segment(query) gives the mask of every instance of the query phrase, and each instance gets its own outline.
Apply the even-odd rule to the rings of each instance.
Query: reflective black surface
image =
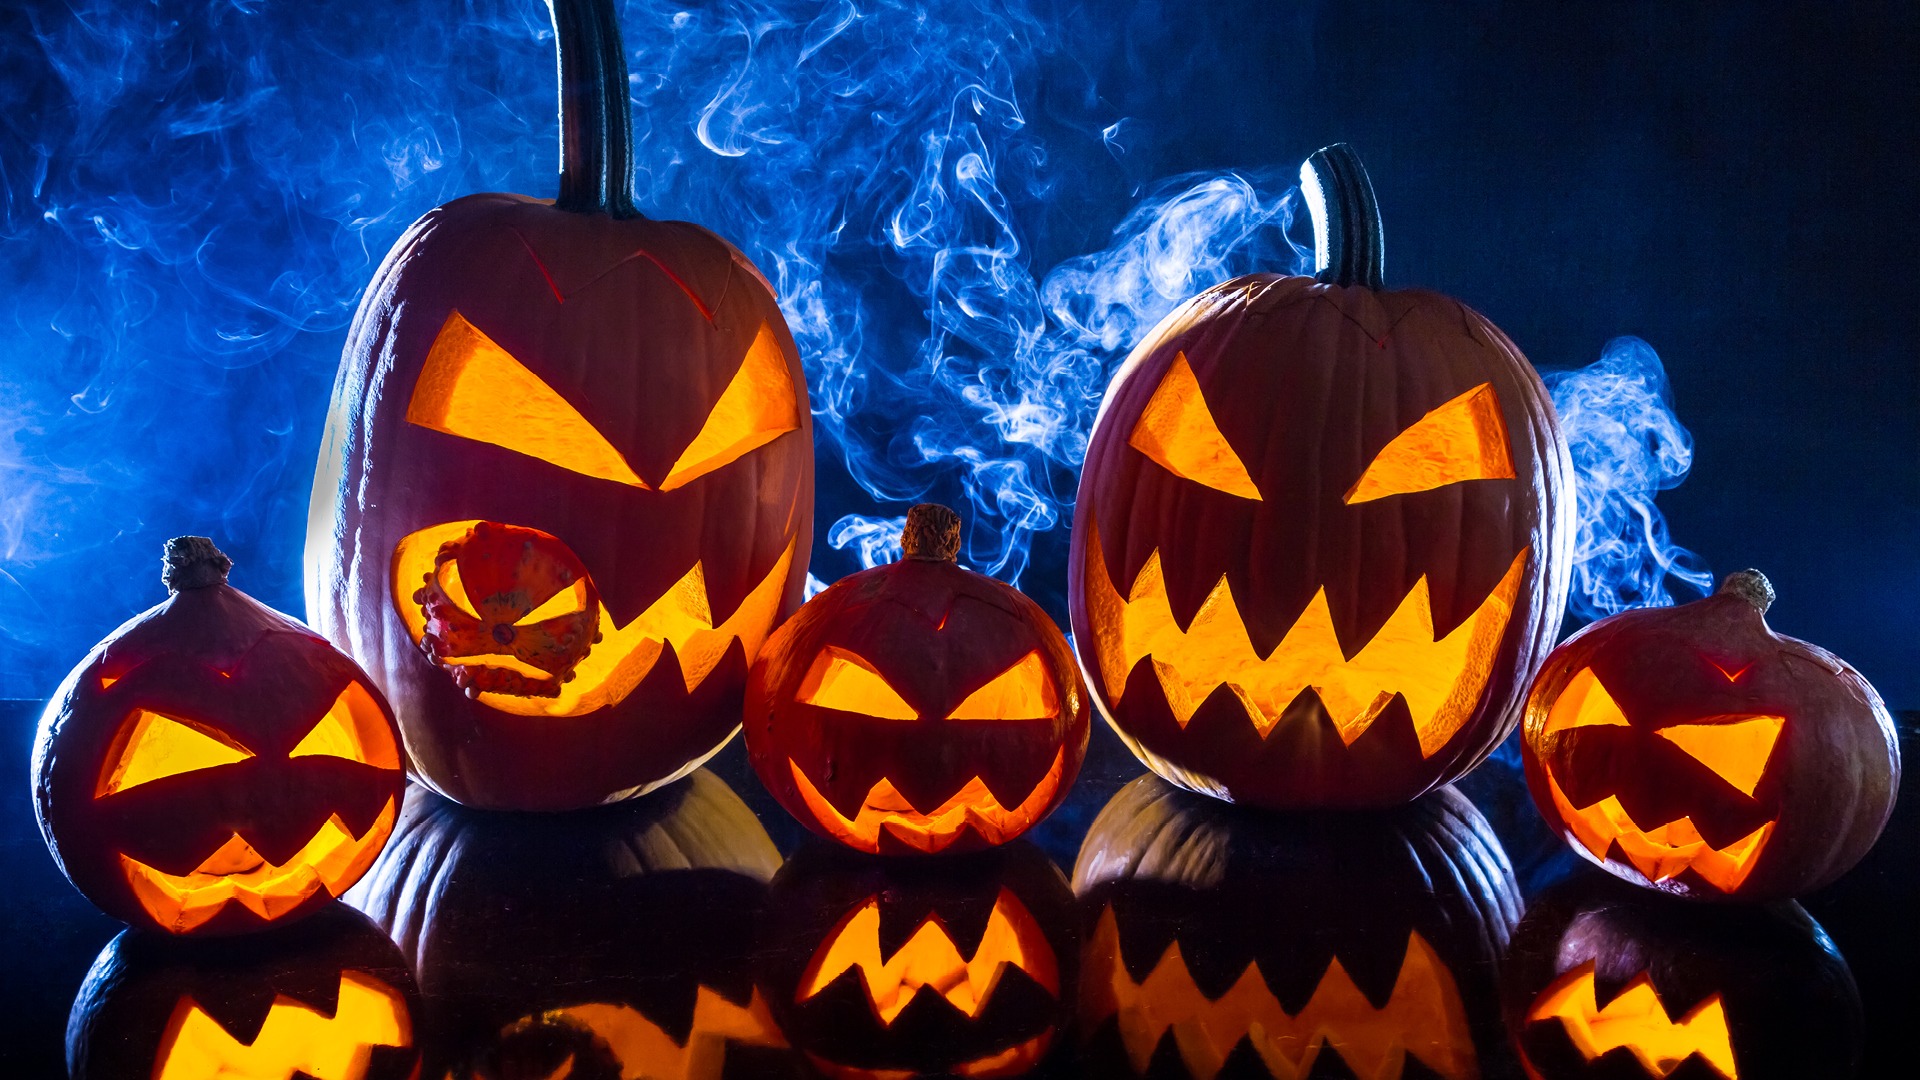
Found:
[[[1718,999],[1711,979],[1737,973],[1723,999],[1732,1050],[1758,1045],[1776,1067],[1798,1046],[1838,1077],[1863,1016],[1860,1076],[1889,1075],[1907,1061],[1920,894],[1920,809],[1904,800],[1878,847],[1856,871],[1803,903],[1833,948],[1804,916],[1651,905],[1582,866],[1536,817],[1516,769],[1491,761],[1448,793],[1391,816],[1275,818],[1188,797],[1153,780],[1101,725],[1071,799],[1023,842],[984,856],[904,863],[849,856],[809,838],[756,783],[736,740],[703,773],[635,804],[562,816],[476,814],[416,791],[384,859],[350,897],[393,937],[420,987],[413,1032],[431,1077],[639,1076],[633,1058],[683,1076],[804,1076],[1011,1075],[1038,1061],[1036,1075],[1520,1077],[1522,1069],[1506,1030],[1543,999],[1532,983],[1579,974],[1539,969],[1541,954],[1576,962],[1564,926],[1607,926],[1615,950],[1598,962],[1603,1000],[1629,986],[1643,954],[1657,954],[1676,1015]],[[14,736],[13,781],[0,788],[0,931],[5,937],[0,1075],[61,1076],[64,1032],[88,970],[120,929],[69,888],[40,843],[25,785],[25,760],[37,705],[0,702],[0,724]],[[282,988],[294,956],[327,955],[320,947],[271,939],[223,944],[219,958],[114,943],[119,955],[173,957],[231,974],[241,1032],[272,1020],[243,983],[255,952],[264,986]],[[1632,1076],[1640,1066],[1631,1049],[1597,1044],[1591,1060],[1552,1023],[1528,1036],[1571,1075]],[[1770,980],[1803,984],[1817,976],[1824,988],[1805,1005],[1752,993]],[[80,1010],[96,1043],[127,1023],[96,1004]],[[1673,1075],[1712,1076],[1713,1038]],[[1737,1022],[1761,1009],[1768,1044]],[[1911,754],[1915,714],[1901,715],[1903,743]],[[1741,1076],[1768,1075],[1757,1058]]]

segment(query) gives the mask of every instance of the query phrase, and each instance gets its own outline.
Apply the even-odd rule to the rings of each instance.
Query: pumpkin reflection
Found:
[[[1494,988],[1496,960],[1518,915],[1519,897],[1505,856],[1479,812],[1452,788],[1443,788],[1396,812],[1364,815],[1262,815],[1186,793],[1151,775],[1124,787],[1094,821],[1077,860],[1073,884],[1090,930],[1082,957],[1078,1007],[1084,1066],[1091,1075],[1271,1076],[1283,1080],[1349,1074],[1373,1080],[1430,1076],[1467,1080],[1502,1074]]]
[[[470,1080],[648,1077],[713,1080],[726,1076],[776,1076],[797,1068],[762,995],[753,987],[749,950],[779,856],[758,820],[722,781],[701,769],[680,783],[624,805],[562,815],[512,815],[470,810],[418,788],[410,789],[392,845],[353,896],[415,958],[424,996],[428,1075]]]
[[[1027,841],[935,864],[882,862],[810,841],[773,883],[774,918],[764,951],[760,984],[790,1038],[819,1073],[848,1080],[907,1080],[921,1076],[1000,1078],[1028,1075],[1050,1055],[1071,991],[1075,955],[1071,898],[1060,871]]]
[[[129,931],[112,940],[96,961],[75,1001],[67,1032],[70,1073],[76,1080],[144,1076],[160,1080],[284,1080],[295,1075],[321,1080],[399,1080],[416,1075],[420,1057],[413,1031],[420,1000],[401,952],[359,913],[337,903],[295,926],[238,940],[196,941],[174,939],[146,931]]]
[[[1816,922],[1793,902],[1705,909],[1587,872],[1547,892],[1529,911],[1515,936],[1504,982],[1505,1013],[1528,1076],[1536,1080],[1583,1080],[1587,1078],[1687,1078],[1729,1080],[1853,1076],[1862,1030],[1861,1005],[1849,969]]]

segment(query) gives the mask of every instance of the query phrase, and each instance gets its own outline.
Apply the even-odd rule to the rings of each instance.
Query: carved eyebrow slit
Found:
[[[1435,408],[1398,435],[1382,449],[1343,498],[1346,504],[1362,503],[1394,495],[1425,491],[1469,480],[1514,478],[1515,474],[1508,432],[1492,384],[1484,383]]]
[[[1129,437],[1129,444],[1175,475],[1241,498],[1261,502],[1261,494],[1250,477],[1243,462],[1219,430],[1184,352],[1179,353],[1154,391]]]

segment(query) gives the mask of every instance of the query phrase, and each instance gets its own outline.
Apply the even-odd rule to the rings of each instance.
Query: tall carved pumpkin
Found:
[[[739,797],[711,772],[698,770],[676,785],[619,805],[560,815],[513,815],[471,810],[413,786],[389,850],[348,899],[370,913],[414,961],[424,1001],[425,1076],[463,1080],[527,1080],[534,1077],[675,1077],[684,1080],[783,1076],[799,1069],[754,982],[750,951],[780,857],[767,834]]]
[[[1507,860],[1484,818],[1459,792],[1445,787],[1407,806],[1379,814],[1259,814],[1194,795],[1145,775],[1120,790],[1096,818],[1081,849],[1072,880],[1086,925],[1078,1000],[1083,1069],[1087,1075],[1294,1078],[1349,1075],[1379,1080],[1422,1077],[1481,1080],[1508,1075],[1498,1011],[1497,964],[1520,913],[1520,900]]]
[[[1161,776],[1199,792],[1270,807],[1358,807],[1400,804],[1471,769],[1511,730],[1526,683],[1556,635],[1570,575],[1569,458],[1545,389],[1519,350],[1492,323],[1453,299],[1428,291],[1382,289],[1380,227],[1368,178],[1343,144],[1319,152],[1301,170],[1319,235],[1319,278],[1252,274],[1209,289],[1170,314],[1131,354],[1106,392],[1082,474],[1072,537],[1069,595],[1076,646],[1101,709],[1134,752]]]
[[[561,190],[557,202],[506,194],[474,194],[433,210],[410,228],[385,260],[356,316],[337,380],[309,516],[307,603],[314,624],[367,666],[394,702],[416,777],[452,799],[486,808],[564,809],[615,801],[683,775],[735,732],[747,668],[775,623],[800,602],[811,538],[812,454],[805,376],[769,284],[739,251],[702,227],[644,218],[630,204],[627,77],[617,24],[609,0],[552,0],[561,69]]]

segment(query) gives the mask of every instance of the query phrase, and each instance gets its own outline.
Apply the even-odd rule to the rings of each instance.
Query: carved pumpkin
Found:
[[[953,1076],[987,1080],[1025,1075],[1047,1058],[1072,995],[1075,953],[1072,899],[1059,870],[1029,841],[949,860],[874,860],[809,840],[774,880],[771,922],[762,947],[762,984],[785,1033],[820,1073],[834,1080],[908,1080],[920,1076]]]
[[[1851,667],[1818,647],[1771,632],[1763,618],[1774,592],[1762,574],[1745,570],[1729,576],[1716,594],[1684,606],[1626,611],[1588,626],[1551,654],[1528,700],[1523,756],[1534,803],[1579,854],[1626,880],[1693,898],[1773,899],[1809,893],[1845,873],[1872,847],[1891,812],[1901,767],[1892,719],[1874,689]]]
[[[738,251],[702,227],[641,217],[630,204],[627,75],[616,22],[607,0],[554,0],[562,85],[562,171],[557,203],[506,194],[474,194],[429,212],[394,247],[362,302],[341,363],[314,489],[307,556],[308,610],[318,627],[369,668],[394,702],[416,777],[447,796],[478,807],[555,810],[612,802],[684,775],[736,731],[747,667],[778,620],[800,603],[811,539],[812,449],[804,372],[767,281]]]
[[[1046,816],[1065,798],[1083,760],[1090,731],[1084,691],[1063,636],[1038,605],[1007,585],[956,565],[960,519],[946,507],[922,504],[908,514],[902,561],[849,575],[814,598],[772,637],[750,675],[746,719],[748,749],[758,775],[785,808],[816,833],[871,854],[956,852],[1004,843]]]
[[[1503,989],[1508,1026],[1533,1080],[1666,1080],[1762,1080],[1852,1076],[1864,1033],[1861,1004],[1849,968],[1820,927],[1794,902],[1707,908],[1627,886],[1595,873],[1584,873],[1550,890],[1530,907],[1514,938]]]
[[[58,688],[41,718],[34,752],[32,781],[42,833],[66,877],[95,905],[130,924],[180,934],[214,935],[253,931],[308,915],[353,884],[374,860],[392,828],[404,781],[393,716],[363,671],[312,631],[225,583],[231,562],[204,537],[169,540],[163,577],[170,598],[120,627],[91,651]]]
[[[1521,906],[1507,860],[1483,817],[1452,788],[1441,789],[1406,807],[1384,814],[1264,816],[1204,799],[1147,775],[1122,788],[1096,818],[1079,853],[1073,881],[1089,931],[1082,955],[1079,1006],[1084,1069],[1091,1075],[1216,1077],[1353,1075],[1378,1080],[1431,1076],[1462,1080],[1498,1075],[1501,1045],[1495,968]]]
[[[506,815],[469,810],[419,788],[410,789],[392,845],[349,900],[368,910],[414,960],[426,1004],[427,1076],[467,1080],[523,1080],[550,1077],[676,1077],[682,1080],[718,1080],[723,1075],[777,1076],[798,1068],[752,979],[749,952],[779,855],[758,820],[721,780],[700,769],[676,785],[622,805],[559,815]]]
[[[420,1000],[403,957],[391,942],[355,910],[330,903],[321,913],[296,925],[237,940],[181,940],[136,929],[119,934],[98,956],[74,1003],[67,1030],[68,1074],[75,1080],[150,1077],[154,1080],[280,1080],[301,1075],[326,1080],[406,1080],[417,1075],[420,1055],[413,1031]]]
[[[1518,349],[1491,323],[1456,301],[1429,291],[1381,289],[1379,225],[1369,182],[1345,145],[1324,149],[1302,169],[1321,239],[1319,279],[1258,274],[1223,283],[1186,302],[1142,341],[1115,376],[1096,420],[1079,489],[1069,565],[1072,630],[1099,707],[1142,761],[1169,780],[1205,794],[1277,808],[1386,806],[1405,802],[1468,771],[1510,732],[1528,678],[1556,635],[1569,579],[1569,458],[1545,389]]]

